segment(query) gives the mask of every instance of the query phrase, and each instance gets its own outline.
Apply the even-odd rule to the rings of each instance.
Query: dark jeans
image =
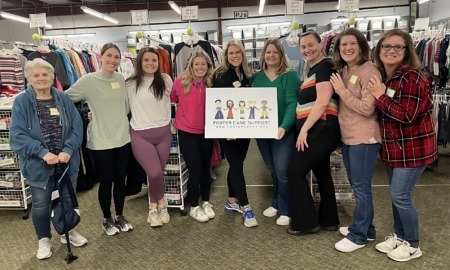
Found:
[[[273,193],[271,206],[278,210],[279,215],[290,216],[290,191],[289,182],[287,174],[287,169],[293,153],[295,149],[294,136],[294,131],[292,131],[286,133],[284,137],[280,140],[270,139],[257,139],[257,143],[262,157],[267,168],[270,170],[273,184]]]
[[[355,206],[352,225],[349,226],[349,233],[346,237],[352,242],[360,245],[366,243],[368,238],[375,239],[376,235],[375,227],[373,224],[374,212],[372,196],[372,177],[377,161],[377,155],[381,146],[381,145],[377,143],[375,144],[342,145],[343,160],[347,171],[348,178],[352,188],[355,198]]]
[[[330,166],[330,155],[338,146],[340,142],[340,135],[328,127],[326,127],[312,139],[309,135],[307,139],[309,147],[302,151],[295,151],[287,172],[291,190],[291,227],[293,230],[304,231],[309,230],[319,225],[327,227],[339,225],[339,219],[337,209],[334,186]],[[306,175],[312,170],[317,179],[321,199],[318,211],[316,210]]]
[[[249,204],[246,189],[246,183],[243,169],[244,163],[249,147],[250,139],[245,139],[227,140],[221,139],[219,141],[221,148],[224,153],[229,165],[229,168],[227,176],[228,192],[228,196],[233,198],[237,198],[240,204],[244,206]]]
[[[113,194],[116,215],[123,215],[123,211],[125,198],[125,179],[127,171],[128,161],[131,149],[130,142],[125,145],[117,148],[102,150],[93,150],[94,161],[100,182],[98,194],[99,203],[105,219],[111,217],[111,199]]]
[[[201,193],[202,201],[209,201],[211,184],[210,167],[210,163],[213,146],[213,139],[205,139],[203,134],[197,134],[189,133],[178,129],[180,151],[183,156],[189,171],[189,179],[187,184],[188,188],[188,200],[193,208],[199,205],[198,200],[200,192]]]

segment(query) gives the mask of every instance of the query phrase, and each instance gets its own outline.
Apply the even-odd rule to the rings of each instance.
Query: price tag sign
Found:
[[[416,18],[414,25],[414,31],[421,30],[427,30],[429,26],[429,17],[426,17],[422,18]]]
[[[286,15],[293,15],[304,14],[304,1],[302,0],[286,0]]]
[[[183,21],[187,21],[198,20],[198,6],[188,6],[186,7],[181,7],[181,20]]]
[[[248,18],[248,11],[234,11],[234,18],[240,19],[243,18]]]
[[[45,27],[46,23],[46,14],[44,13],[40,13],[38,14],[29,14],[30,24],[30,28],[38,28]]]
[[[339,0],[338,10],[341,11],[351,11],[358,10],[359,8],[359,0]]]
[[[148,22],[148,10],[130,10],[131,14],[131,18],[132,24],[138,24],[136,25],[147,24]]]

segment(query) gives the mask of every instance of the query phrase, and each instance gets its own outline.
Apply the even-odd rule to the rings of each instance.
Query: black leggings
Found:
[[[178,131],[180,151],[183,156],[189,171],[189,179],[187,184],[188,188],[188,200],[193,208],[199,205],[198,200],[200,193],[203,201],[209,201],[211,184],[210,167],[210,163],[213,146],[213,139],[205,139],[203,134],[194,134],[180,130]]]
[[[249,204],[246,189],[246,183],[243,169],[244,163],[249,147],[250,139],[246,139],[226,140],[222,139],[218,141],[220,142],[221,148],[224,153],[229,165],[229,171],[228,169],[227,180],[229,197],[236,198],[240,204],[244,206]]]
[[[338,146],[340,142],[340,138],[339,129],[335,130],[326,126],[321,132],[312,138],[307,139],[309,147],[302,151],[295,151],[287,172],[291,189],[291,228],[295,230],[305,231],[313,228],[319,225],[328,227],[339,225],[339,220],[336,202],[334,186],[330,168],[330,155]],[[318,212],[316,211],[309,184],[306,175],[312,170],[316,176],[321,198]]]
[[[125,198],[125,180],[130,152],[130,142],[125,145],[117,148],[102,150],[93,150],[94,161],[100,182],[98,193],[98,200],[105,219],[111,217],[111,196],[113,192],[116,215],[123,215],[123,211]]]

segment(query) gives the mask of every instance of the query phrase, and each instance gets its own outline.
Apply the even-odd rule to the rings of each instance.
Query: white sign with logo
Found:
[[[239,88],[241,82],[237,81],[234,84],[237,88],[206,88],[206,95],[205,124],[205,138],[277,138],[278,128],[277,89],[273,87],[269,88]]]
[[[428,30],[429,24],[429,17],[426,17],[422,18],[416,18],[414,24],[414,31],[421,30]]]
[[[133,24],[138,24],[136,25],[147,24],[148,22],[148,10],[130,10],[131,14],[132,25]]]
[[[187,21],[198,20],[198,6],[188,6],[186,7],[181,7],[181,20],[183,21]]]
[[[302,0],[286,0],[286,15],[295,15],[304,14],[304,1]]]
[[[40,13],[38,14],[29,14],[30,24],[30,28],[38,28],[45,27],[46,25],[46,14],[44,13]]]
[[[358,10],[359,8],[359,0],[339,0],[338,10],[341,11],[351,11]]]

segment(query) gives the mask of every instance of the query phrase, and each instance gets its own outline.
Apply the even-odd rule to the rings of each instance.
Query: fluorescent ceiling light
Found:
[[[348,22],[349,18],[333,18],[335,19],[330,19],[330,22]],[[356,21],[360,21],[365,19],[360,17],[359,17],[354,19],[356,19]]]
[[[264,9],[265,1],[266,0],[260,0],[259,11],[259,15],[261,15]]]
[[[259,26],[255,24],[253,25],[235,25],[227,26],[228,29],[233,30],[237,29],[250,28],[256,28]]]
[[[419,5],[425,3],[430,1],[428,0],[417,0],[417,2]]]
[[[74,34],[62,34],[48,35],[44,35],[40,37],[43,39],[61,38],[66,38],[83,37],[89,37],[97,35],[94,33],[76,33]]]
[[[110,22],[116,24],[120,23],[119,22],[118,20],[114,18],[103,13],[101,13],[97,11],[92,9],[85,6],[81,6],[80,8],[86,13],[96,17]]]
[[[264,27],[279,26],[286,26],[291,25],[291,22],[271,22],[273,23],[269,23],[259,24],[259,27]]]
[[[174,11],[178,13],[180,16],[181,14],[181,9],[176,3],[172,1],[168,1],[168,3]]]
[[[13,14],[1,11],[0,14],[1,17],[12,20],[24,23],[30,23],[30,19],[25,17],[20,16]],[[52,25],[48,24],[46,24],[45,27],[48,28],[52,28]]]
[[[184,29],[171,29],[161,30],[158,32],[162,33],[166,33],[181,32],[185,32],[186,30],[186,28],[182,28]]]
[[[367,20],[371,20],[388,19],[399,19],[402,17],[399,15],[392,15],[390,16],[382,16],[364,17],[355,17],[356,21]],[[335,19],[330,19],[330,22],[348,22],[349,18],[333,18]]]

